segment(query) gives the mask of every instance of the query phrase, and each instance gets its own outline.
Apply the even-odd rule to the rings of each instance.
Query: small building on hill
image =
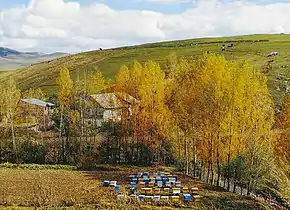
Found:
[[[26,124],[30,126],[33,124],[37,128],[33,128],[38,131],[45,131],[49,129],[52,126],[53,122],[51,118],[53,111],[53,109],[55,105],[52,103],[46,102],[39,99],[33,98],[27,98],[25,99],[21,99],[20,102],[19,106],[18,115],[23,122],[19,122]]]
[[[90,107],[86,109],[85,114],[85,120],[86,124],[90,124],[100,126],[105,122],[117,122],[121,121],[124,116],[129,119],[132,114],[132,108],[135,104],[139,103],[138,100],[128,94],[119,92],[113,93],[105,93],[88,96],[91,103],[92,102]]]

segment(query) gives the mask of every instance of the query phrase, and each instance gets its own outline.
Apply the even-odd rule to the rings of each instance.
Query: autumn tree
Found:
[[[241,65],[237,63],[225,60],[223,56],[209,55],[205,55],[197,61],[181,61],[174,75],[174,87],[175,87],[173,104],[171,109],[177,118],[181,127],[188,138],[194,139],[191,143],[194,153],[191,158],[195,159],[196,155],[201,162],[203,167],[207,169],[207,180],[213,183],[215,171],[218,175],[217,184],[219,184],[222,165],[229,165],[232,160],[239,155],[255,148],[261,143],[265,144],[269,143],[265,136],[269,133],[273,120],[273,113],[272,104],[266,84],[266,80],[264,76],[248,64]],[[189,146],[187,140],[185,140],[185,155],[188,160],[188,155],[186,151]],[[226,171],[227,178],[230,171]],[[228,186],[230,181],[228,178]]]
[[[17,89],[15,81],[10,77],[2,86],[1,88],[0,101],[1,102],[0,111],[2,120],[2,124],[10,128],[12,141],[12,145],[15,156],[16,154],[15,158],[17,158],[17,147],[15,135],[15,127],[14,122],[16,109],[18,105],[20,98],[21,93],[19,89]]]
[[[89,95],[95,94],[104,89],[105,87],[105,81],[103,77],[101,71],[100,73],[99,71],[95,73],[89,78],[87,87],[88,91],[87,91]]]
[[[63,156],[63,160],[65,160],[65,143],[62,137],[63,125],[63,119],[64,113],[66,113],[72,102],[73,82],[70,77],[69,70],[66,68],[62,68],[60,71],[60,72],[59,76],[57,80],[57,84],[59,85],[58,99],[60,106],[60,120],[59,133],[59,137],[60,141],[62,139]]]

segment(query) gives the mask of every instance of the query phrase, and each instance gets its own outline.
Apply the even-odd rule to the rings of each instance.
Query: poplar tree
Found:
[[[69,70],[66,68],[62,68],[60,71],[59,77],[57,79],[57,83],[59,86],[58,96],[58,100],[60,105],[60,119],[59,134],[59,138],[62,142],[62,149],[63,151],[62,156],[64,162],[65,160],[65,143],[62,137],[63,119],[64,114],[67,108],[69,108],[72,102],[73,85],[73,81],[71,80]]]

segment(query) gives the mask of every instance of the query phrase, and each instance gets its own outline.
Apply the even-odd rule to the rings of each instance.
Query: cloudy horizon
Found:
[[[118,0],[64,0],[16,0],[12,2],[0,0],[0,46],[11,48],[22,51],[34,51],[47,53],[58,52],[64,52],[73,53],[101,48],[108,48],[152,42],[205,37],[232,36],[236,35],[257,34],[290,33],[290,25],[286,23],[290,22],[290,1],[251,0],[127,0],[125,4]]]

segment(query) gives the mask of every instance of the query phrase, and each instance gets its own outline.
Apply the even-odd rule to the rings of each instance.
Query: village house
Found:
[[[46,131],[50,129],[53,124],[51,117],[53,113],[54,104],[47,102],[34,98],[29,98],[25,99],[20,100],[18,117],[22,118],[24,124],[31,125],[31,126],[34,130],[39,131]]]
[[[87,108],[84,113],[85,123],[89,125],[95,125],[99,128],[105,122],[120,122],[124,116],[129,119],[132,114],[132,106],[138,103],[138,100],[128,94],[119,92],[114,93],[105,93],[93,95],[89,96],[89,100],[92,105]]]

